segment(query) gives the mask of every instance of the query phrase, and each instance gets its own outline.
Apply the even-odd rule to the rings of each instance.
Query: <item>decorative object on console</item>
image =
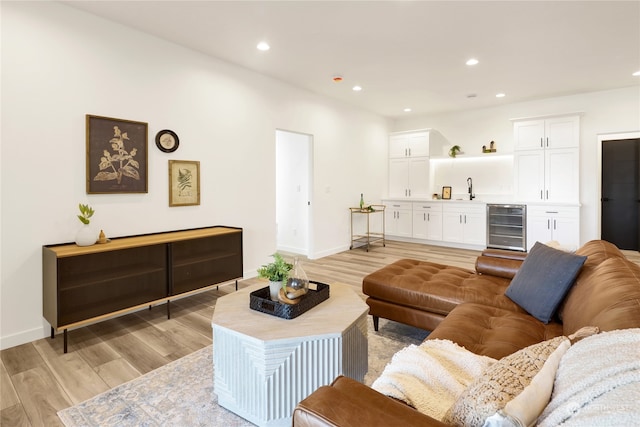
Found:
[[[75,242],[78,246],[89,246],[95,244],[97,240],[96,233],[94,229],[90,225],[90,219],[95,212],[88,204],[79,204],[79,209],[81,214],[77,215],[78,219],[82,222],[83,226],[79,229],[76,235]]]
[[[173,160],[169,160],[169,206],[187,206],[200,205],[200,161]]]
[[[442,192],[442,199],[446,200],[450,200],[451,199],[451,195],[452,187],[448,186],[444,186]]]
[[[106,238],[106,236],[103,230],[101,230],[99,235],[97,243],[104,244],[110,242],[110,239]]]
[[[269,279],[270,297],[272,301],[278,301],[278,294],[284,283],[286,281],[293,266],[292,264],[287,262],[279,253],[275,253],[271,256],[274,258],[274,262],[267,264],[261,266],[257,271],[259,277]]]
[[[449,156],[453,158],[455,158],[457,154],[463,154],[459,145],[453,145],[450,149],[448,153]]]
[[[166,153],[170,153],[176,151],[179,145],[179,139],[176,133],[170,130],[167,129],[159,131],[156,135],[155,140],[157,148],[162,151]]]
[[[86,192],[90,194],[111,193],[148,193],[147,176],[147,153],[148,123],[90,115],[86,115]]]

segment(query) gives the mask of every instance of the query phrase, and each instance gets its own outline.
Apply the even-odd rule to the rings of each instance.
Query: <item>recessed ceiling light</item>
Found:
[[[270,48],[269,44],[267,42],[263,41],[259,43],[258,42],[257,49],[263,51],[268,51]]]
[[[496,96],[496,98],[502,98],[506,96],[505,93],[498,93],[494,96]]]
[[[472,58],[466,61],[466,65],[471,66],[476,65],[480,62],[476,59],[474,58]]]
[[[406,112],[410,112],[413,110],[410,108],[404,108],[404,110],[402,111]]]
[[[353,86],[352,90],[355,91],[361,91],[362,89],[362,87],[358,85],[354,86]]]
[[[465,97],[470,98],[476,98],[477,96],[477,94],[473,93],[469,94]]]
[[[635,72],[631,75],[636,76],[640,76],[640,70]]]

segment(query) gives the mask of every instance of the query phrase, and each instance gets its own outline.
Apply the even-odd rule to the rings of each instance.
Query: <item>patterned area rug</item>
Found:
[[[58,412],[58,416],[67,427],[114,426],[224,426],[235,427],[252,426],[254,425],[217,404],[217,397],[213,391],[212,345],[191,354],[79,404]],[[379,332],[374,332],[369,319],[369,369],[364,382],[369,386],[382,372],[394,353],[410,344],[419,344],[427,336],[427,332],[415,328],[381,319]]]

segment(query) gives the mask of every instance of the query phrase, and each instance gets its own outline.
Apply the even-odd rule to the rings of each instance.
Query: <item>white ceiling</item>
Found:
[[[323,95],[335,98],[388,117],[462,110],[526,100],[640,85],[640,78],[631,75],[640,69],[640,1],[442,1],[148,1],[70,1],[64,3],[108,19]],[[268,52],[257,51],[256,44],[265,39],[272,47]],[[481,62],[474,67],[467,67],[464,62],[473,56]],[[331,78],[337,74],[344,76],[342,83],[334,83]],[[357,84],[364,88],[359,93],[350,89]],[[507,94],[502,100],[494,97],[499,91]],[[411,113],[402,112],[405,107],[413,108]]]

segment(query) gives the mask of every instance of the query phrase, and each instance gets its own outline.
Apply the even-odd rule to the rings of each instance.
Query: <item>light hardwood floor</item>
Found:
[[[232,284],[221,288],[171,302],[171,319],[167,319],[164,305],[130,314],[74,330],[69,332],[69,352],[65,355],[62,350],[63,341],[61,335],[53,339],[45,338],[1,351],[0,374],[0,426],[61,426],[57,411],[76,404],[211,344],[212,340],[210,322],[216,298],[235,290]],[[388,241],[386,247],[376,245],[368,252],[362,249],[347,251],[317,260],[305,260],[303,266],[310,279],[324,283],[341,282],[352,286],[361,294],[361,281],[365,275],[401,258],[412,258],[473,269],[478,252],[474,251]],[[240,281],[240,288],[261,282],[258,278]],[[640,255],[629,251],[629,257],[640,263]]]

